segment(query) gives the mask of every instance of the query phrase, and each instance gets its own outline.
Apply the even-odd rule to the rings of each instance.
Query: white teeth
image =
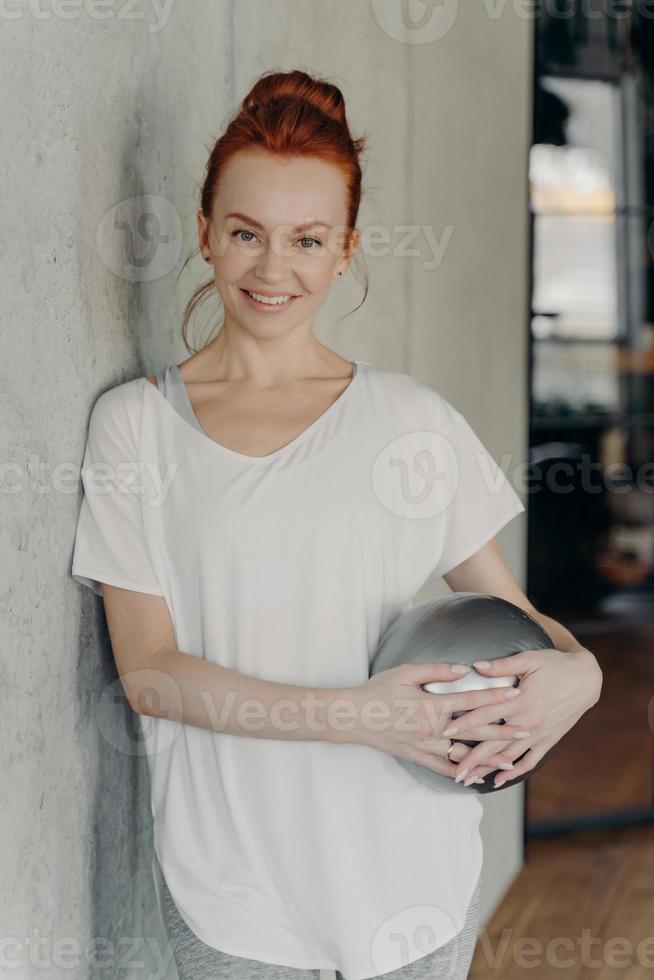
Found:
[[[292,297],[289,295],[274,297],[268,297],[248,291],[248,295],[249,295],[256,300],[265,304],[272,305],[279,305],[288,301]]]

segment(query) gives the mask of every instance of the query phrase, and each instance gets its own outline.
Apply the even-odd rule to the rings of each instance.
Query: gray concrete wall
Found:
[[[16,936],[19,980],[40,975],[23,943],[32,929],[40,930],[55,974],[82,979],[100,974],[83,952],[91,937],[106,937],[103,977],[175,977],[160,961],[166,950],[153,902],[149,863],[151,835],[146,766],[123,702],[107,706],[116,676],[99,599],[68,577],[79,498],[78,477],[90,405],[101,390],[187,356],[178,331],[182,305],[207,268],[197,257],[176,280],[182,261],[196,246],[197,191],[208,151],[225,118],[263,69],[303,67],[329,76],[344,88],[352,129],[372,136],[361,227],[380,225],[390,234],[388,246],[365,249],[371,290],[362,310],[338,322],[361,298],[360,286],[350,277],[335,287],[316,324],[319,339],[343,353],[409,372],[443,392],[466,416],[492,452],[521,451],[526,438],[526,154],[529,126],[531,24],[506,7],[497,19],[479,5],[445,5],[455,16],[438,37],[419,36],[420,26],[398,35],[391,2],[325,4],[284,0],[203,0],[159,6],[142,1],[132,4],[4,5],[0,78],[7,97],[3,119],[2,338],[4,352],[1,393],[3,458],[15,465],[3,483],[20,489],[3,495],[1,590],[5,689],[3,754],[11,807],[4,807],[0,874],[4,889],[4,935]],[[482,914],[484,919],[521,864],[522,793],[518,787],[488,800],[484,824],[487,853]],[[516,573],[523,579],[524,518],[518,518],[499,538]],[[433,256],[424,236],[409,243],[420,255],[402,255],[406,226],[428,226],[445,247],[439,265],[426,268]],[[144,212],[154,217],[143,239],[135,231]],[[54,945],[68,938],[74,945],[63,952]]]

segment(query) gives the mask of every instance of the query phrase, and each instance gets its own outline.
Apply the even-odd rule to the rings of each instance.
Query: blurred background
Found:
[[[529,497],[528,588],[533,604],[560,619],[599,657],[606,678],[601,704],[566,741],[566,750],[552,767],[528,782],[527,831],[532,836],[575,826],[613,827],[653,820],[653,765],[651,732],[632,722],[646,717],[653,682],[654,586],[654,12],[636,4],[597,4],[591,17],[585,4],[559,3],[534,21],[533,136],[529,157],[529,200],[531,267],[529,328],[530,460],[541,472],[540,490]]]
[[[494,919],[495,935],[522,915],[526,899],[540,904],[538,915],[549,922],[535,933],[543,944],[587,926],[601,941],[596,960],[571,954],[565,975],[584,976],[592,963],[594,976],[614,976],[617,965],[606,952],[608,937],[624,935],[634,951],[654,921],[653,857],[654,777],[652,693],[654,678],[654,11],[649,4],[560,0],[543,6],[534,21],[533,120],[528,164],[530,255],[528,336],[529,460],[537,477],[528,505],[527,590],[534,605],[562,622],[597,656],[605,675],[601,702],[568,734],[549,764],[527,781],[525,792],[525,858],[534,875],[516,879]],[[635,977],[650,975],[652,962],[632,955],[626,974]],[[471,977],[487,977],[487,961],[477,950]],[[547,957],[538,976],[561,975]],[[514,963],[497,974],[505,978],[521,972]]]

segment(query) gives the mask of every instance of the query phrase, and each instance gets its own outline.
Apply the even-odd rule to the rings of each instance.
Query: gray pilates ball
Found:
[[[514,675],[488,678],[471,666],[474,661],[504,658],[525,650],[554,648],[553,642],[542,626],[525,611],[511,602],[495,596],[466,592],[455,592],[403,610],[385,631],[371,662],[370,676],[405,663],[418,664],[435,662],[462,663],[472,667],[469,673],[451,681],[436,681],[421,685],[423,690],[433,693],[454,693],[509,685],[518,686],[518,677]],[[547,752],[530,772],[508,780],[499,790],[492,784],[499,768],[488,774],[482,783],[473,783],[469,787],[422,765],[397,757],[399,762],[421,783],[442,792],[465,793],[472,791],[480,793],[497,792],[520,782],[541,766],[547,757]],[[470,747],[477,745],[479,741],[454,738]],[[451,714],[453,720],[468,712],[464,710]]]

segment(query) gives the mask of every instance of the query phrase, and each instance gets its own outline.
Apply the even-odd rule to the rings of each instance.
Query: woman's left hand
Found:
[[[497,765],[485,766],[484,761],[499,752],[513,762],[529,748],[522,760],[495,777],[496,786],[530,771],[551,748],[572,728],[585,712],[599,700],[602,684],[602,672],[594,655],[588,649],[572,652],[548,649],[544,650],[526,650],[512,656],[491,661],[489,667],[476,667],[479,673],[488,676],[518,676],[521,695],[512,702],[509,722],[530,732],[530,737],[516,740],[484,740],[472,748],[457,742],[449,757],[458,767],[457,781],[461,781],[461,770],[468,770],[462,780],[467,784],[476,777],[482,778],[497,769]],[[497,705],[473,709],[453,721],[457,731],[450,737],[475,740],[475,727],[489,724],[490,719],[498,721]]]

